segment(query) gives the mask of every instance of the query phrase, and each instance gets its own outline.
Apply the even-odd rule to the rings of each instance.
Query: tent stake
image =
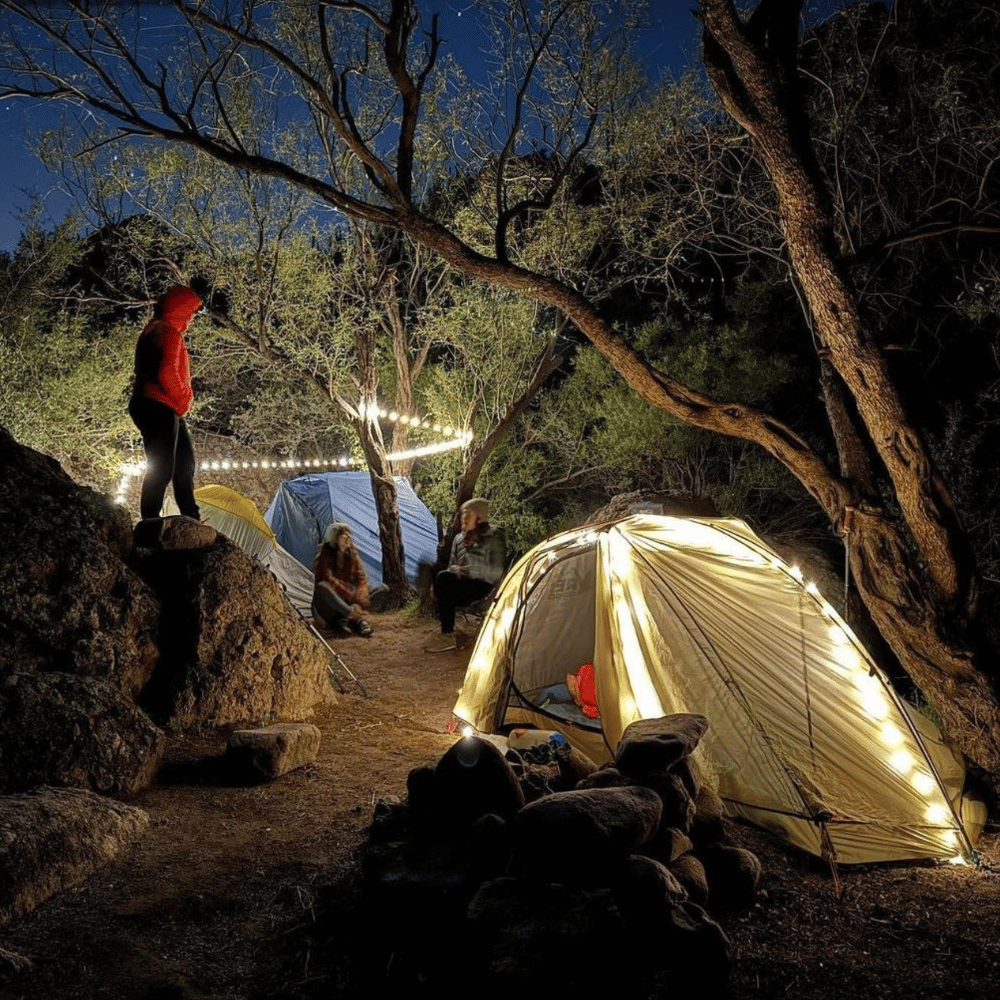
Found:
[[[825,819],[820,816],[815,819],[820,831],[822,848],[822,855],[829,865],[834,885],[835,895],[838,902],[842,902],[844,894],[844,887],[838,873],[836,852],[828,831]]]

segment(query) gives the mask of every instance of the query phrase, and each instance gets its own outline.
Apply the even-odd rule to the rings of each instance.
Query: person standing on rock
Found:
[[[193,399],[189,358],[184,334],[191,320],[203,305],[201,297],[188,286],[173,286],[157,301],[152,318],[142,331],[136,346],[133,382],[128,412],[142,436],[146,460],[146,470],[141,489],[140,508],[141,520],[135,531],[137,544],[157,546],[162,525],[160,514],[167,485],[172,484],[174,498],[181,514],[200,520],[200,511],[194,496],[195,452],[184,420]]]

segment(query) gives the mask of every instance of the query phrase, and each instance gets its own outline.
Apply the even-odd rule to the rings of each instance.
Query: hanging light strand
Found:
[[[385,456],[388,461],[401,461],[430,456],[465,447],[473,440],[473,432],[457,430],[450,426],[437,424],[415,415],[397,413],[375,405],[362,410],[362,414],[415,428],[419,427],[447,437],[443,441],[390,453]],[[285,470],[347,468],[364,467],[366,461],[346,456],[325,458],[269,458],[257,460],[238,460],[219,458],[204,459],[198,463],[199,470],[233,472],[257,470]],[[116,492],[116,503],[124,504],[130,481],[146,472],[145,460],[136,462],[123,462],[120,468],[121,474]]]

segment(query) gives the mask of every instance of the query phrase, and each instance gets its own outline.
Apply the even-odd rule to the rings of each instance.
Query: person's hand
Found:
[[[453,573],[456,577],[461,577],[465,575],[465,568],[457,564],[454,564],[449,567],[449,571]]]
[[[361,620],[363,613],[363,609],[357,604],[351,604],[351,611],[347,618],[353,620]]]

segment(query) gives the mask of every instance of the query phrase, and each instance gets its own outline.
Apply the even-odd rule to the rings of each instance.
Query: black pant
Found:
[[[463,607],[487,595],[492,591],[494,584],[480,579],[458,576],[447,569],[438,573],[435,582],[435,590],[442,633],[449,634],[454,631],[456,607]]]
[[[200,520],[200,511],[194,496],[194,477],[196,465],[194,449],[183,418],[178,417],[167,404],[142,396],[133,396],[129,403],[128,412],[142,436],[147,465],[141,491],[140,510],[142,519],[159,517],[167,485],[172,483],[174,498],[181,514]]]

